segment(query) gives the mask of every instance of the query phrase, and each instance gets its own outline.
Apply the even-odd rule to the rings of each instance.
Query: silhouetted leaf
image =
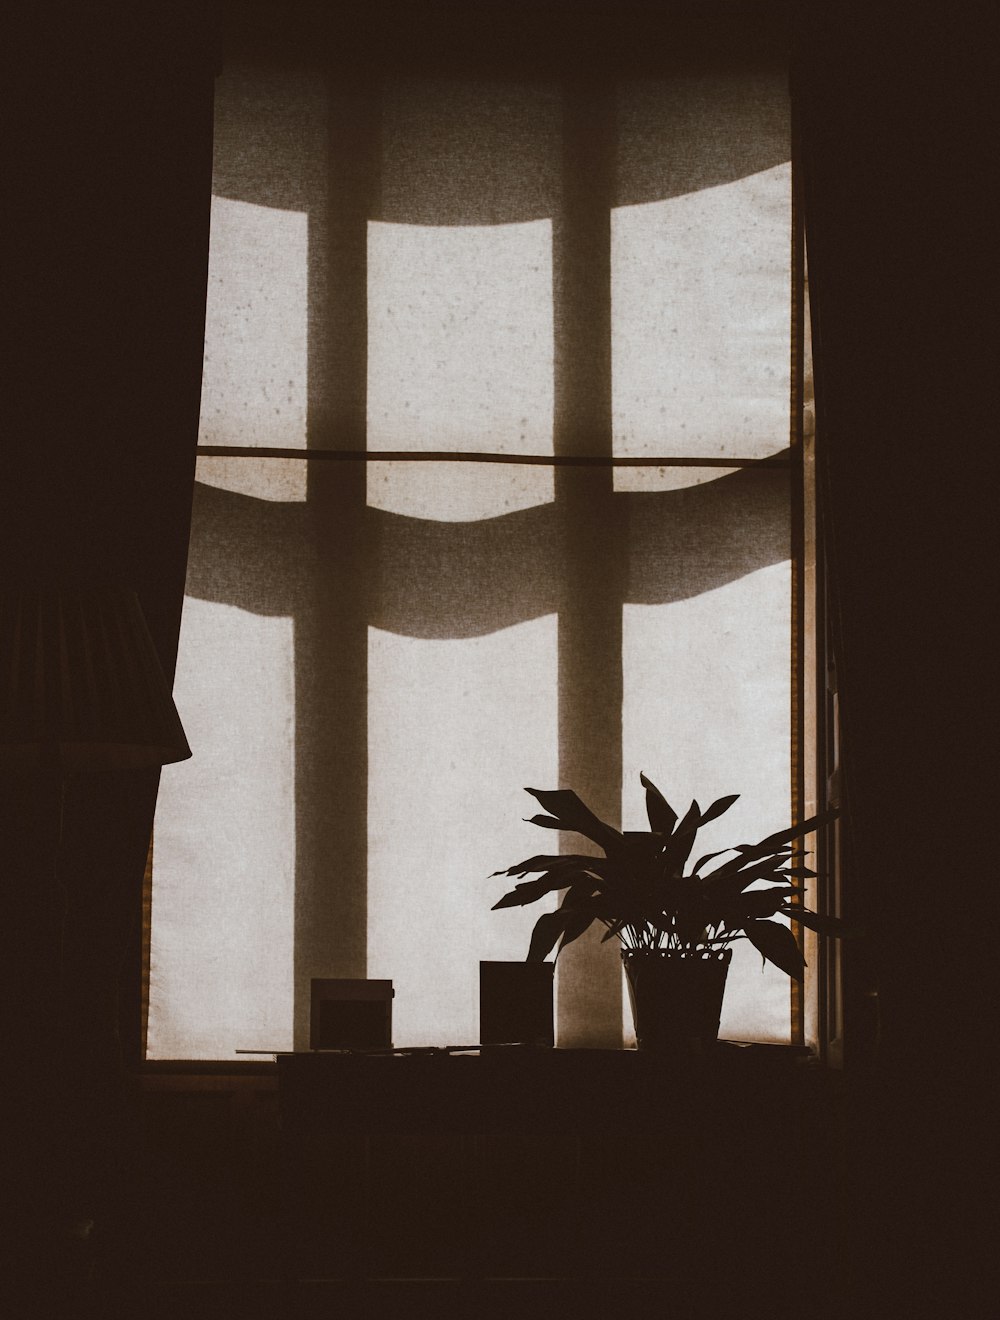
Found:
[[[644,774],[640,772],[640,781],[646,791],[646,803],[647,815],[651,830],[666,835],[670,835],[678,819],[677,814],[658,789]]]
[[[701,878],[705,899],[716,911],[721,906],[728,909],[736,898],[752,884],[759,882],[783,882],[788,878],[778,873],[771,862],[766,861],[743,869],[734,870],[728,867],[724,867]]]
[[[737,893],[717,894],[704,897],[703,908],[705,922],[709,925],[717,925],[724,921],[727,927],[735,925],[741,928],[747,921],[774,914],[779,910],[780,901],[787,901],[791,889],[785,888],[772,905],[768,903],[767,898],[771,891],[764,890],[741,894]],[[745,906],[747,899],[752,899],[749,909]]]
[[[526,962],[543,961],[561,936],[564,928],[564,917],[558,912],[549,912],[541,915],[536,922],[532,932]]]
[[[837,819],[840,812],[835,810],[812,817],[788,829],[774,833],[751,847],[749,851],[757,856],[763,856],[777,851],[783,845],[821,828]]]
[[[701,909],[684,913],[678,913],[674,915],[673,927],[683,944],[697,943],[707,936],[707,927],[711,924],[705,911]]]
[[[694,800],[664,848],[662,865],[665,874],[676,874],[681,872],[691,853],[701,818],[698,802]]]
[[[740,925],[747,920],[772,916],[777,912],[794,891],[788,887],[744,893],[734,911],[734,918],[738,916]],[[729,920],[728,925],[736,925],[736,920]]]
[[[524,905],[535,900],[539,895],[524,896],[522,891],[529,887],[525,885],[516,887],[504,895],[492,906],[491,910],[496,911]]]
[[[700,817],[700,825],[702,826],[708,822],[720,816],[732,806],[739,797],[739,794],[732,794],[716,800]]]
[[[576,868],[570,870],[564,868],[554,872],[550,872],[536,879],[519,884],[511,891],[505,895],[494,905],[492,910],[497,910],[527,905],[550,893],[567,887],[579,872]]]
[[[623,837],[622,848],[609,863],[615,869],[615,877],[626,889],[651,895],[653,886],[662,879],[663,869],[664,836],[647,832],[627,832]]]
[[[581,936],[591,925],[598,915],[595,911],[588,909],[573,909],[567,917],[562,938],[556,956],[557,960],[565,947]]]
[[[578,883],[571,884],[564,895],[559,905],[562,910],[578,908],[585,904],[591,904],[595,912],[598,905],[594,900],[594,888],[596,882],[592,881],[589,883],[585,880]]]
[[[556,821],[555,827],[572,830],[589,838],[608,852],[613,851],[621,844],[622,837],[620,832],[602,821],[585,805],[573,790],[539,790],[525,788]],[[535,818],[535,823],[548,822],[549,817]]]
[[[702,866],[712,859],[734,850],[730,848],[726,848],[721,850],[704,855],[697,861],[692,869],[692,874],[698,874]],[[514,874],[514,872],[506,872],[509,874]]]
[[[661,835],[644,831],[625,831],[622,836],[624,845],[623,855],[630,860],[646,861],[654,857],[664,849],[664,839]]]
[[[525,818],[526,822],[535,824],[546,828],[555,829],[560,829],[567,828],[556,818],[539,814],[529,818]]]
[[[592,859],[584,855],[561,854],[559,855],[536,855],[512,866],[492,873],[492,876],[506,875],[511,877],[524,875],[535,872],[547,871],[600,859]]]
[[[696,833],[701,819],[701,814],[700,807],[697,800],[692,800],[691,804],[684,816],[679,823],[675,832],[678,834]]]
[[[839,938],[849,938],[859,933],[856,929],[841,919],[828,915],[816,913],[806,909],[786,904],[782,911],[803,925],[821,934]]]
[[[569,907],[563,907],[556,911],[542,914],[538,919],[533,929],[526,961],[542,961],[559,941],[556,959],[562,949],[582,935],[599,915],[596,902],[583,902]]]
[[[776,922],[761,920],[753,920],[745,923],[743,928],[747,938],[762,955],[794,979],[801,981],[805,964],[802,954],[789,928]]]
[[[613,922],[603,937],[601,942],[603,943],[620,934],[625,927],[631,923],[627,917],[621,917]]]
[[[780,862],[786,861],[792,857],[793,851],[790,847],[775,849],[761,849],[759,845],[739,844],[732,849],[741,855],[725,864],[726,868],[731,869],[748,864],[763,857],[769,857],[773,860]]]

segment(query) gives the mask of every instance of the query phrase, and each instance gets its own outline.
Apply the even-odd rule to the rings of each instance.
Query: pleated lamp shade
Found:
[[[28,588],[0,593],[0,768],[23,769],[49,768],[67,772],[140,768],[176,762],[190,757],[191,752],[135,592],[115,587],[90,587],[70,589]]]

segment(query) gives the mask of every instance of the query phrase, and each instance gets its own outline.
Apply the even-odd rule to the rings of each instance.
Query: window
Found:
[[[196,758],[164,773],[157,816],[150,955],[148,1052],[151,1058],[232,1058],[234,1050],[304,1046],[312,976],[392,977],[396,1044],[457,1043],[478,1039],[478,960],[523,957],[538,908],[491,913],[503,887],[489,873],[552,845],[533,825],[524,786],[572,786],[604,818],[642,828],[641,769],[676,799],[744,795],[706,837],[706,849],[777,829],[803,810],[803,533],[788,105],[785,71],[768,60],[682,62],[671,68],[476,70],[387,59],[375,69],[231,47],[219,90],[201,437],[176,696]],[[616,949],[585,938],[560,957],[556,978],[559,1044],[617,1044],[631,1032]],[[737,943],[721,1032],[732,1037],[789,1041],[808,1017],[784,976]]]

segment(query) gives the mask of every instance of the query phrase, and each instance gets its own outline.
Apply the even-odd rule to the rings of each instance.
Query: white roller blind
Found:
[[[788,449],[791,345],[789,144],[783,77],[757,74],[609,81],[592,104],[553,81],[384,78],[349,85],[311,70],[228,67],[218,83],[216,168],[201,441],[188,584],[176,693],[195,759],[164,771],[156,822],[148,1046],[150,1058],[234,1058],[234,1050],[305,1044],[311,976],[392,977],[396,1044],[449,1044],[478,1039],[478,960],[523,957],[539,907],[491,913],[504,887],[488,873],[551,847],[554,838],[522,821],[534,808],[522,787],[570,787],[628,828],[643,827],[640,769],[680,803],[740,791],[742,800],[705,841],[720,847],[788,824],[791,808],[791,484],[789,468],[753,466]],[[557,969],[559,1042],[614,1045],[630,1036],[615,948],[583,940]],[[743,1038],[789,1039],[789,982],[740,951],[732,968],[722,1032]]]

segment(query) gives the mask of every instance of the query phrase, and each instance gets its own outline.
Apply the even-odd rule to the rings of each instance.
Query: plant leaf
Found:
[[[718,868],[712,875],[721,875],[765,857],[784,862],[796,852],[803,856],[802,850],[786,846],[787,840],[809,832],[814,828],[819,828],[837,818],[839,813],[834,811],[821,816],[813,817],[788,831],[773,835],[756,844],[735,844],[732,850],[740,855]]]
[[[536,922],[532,934],[526,961],[543,961],[558,941],[557,957],[564,947],[582,935],[599,915],[596,903],[586,904],[582,903],[568,908],[564,907],[554,912],[543,913]]]
[[[661,852],[664,846],[663,836],[647,831],[623,831],[623,845],[622,854],[631,861],[646,862]]]
[[[734,851],[730,848],[726,848],[715,852],[704,855],[697,861],[692,869],[692,874],[698,874],[702,866],[716,857],[720,856],[729,851]],[[508,873],[513,875],[513,872]]]
[[[559,905],[560,909],[579,909],[585,904],[591,904],[595,915],[600,905],[595,901],[594,891],[596,882],[587,883],[582,881],[573,884],[567,889]]]
[[[559,911],[543,913],[537,920],[532,932],[526,962],[544,961],[564,931],[564,917]]]
[[[546,812],[551,813],[550,817],[533,818],[534,823],[543,824],[553,819],[552,827],[572,830],[583,835],[604,848],[606,852],[612,852],[621,845],[622,836],[619,831],[601,821],[581,800],[573,790],[540,790],[525,788],[534,797]]]
[[[630,921],[628,917],[621,917],[613,922],[601,940],[602,943],[606,942],[619,934]]]
[[[739,794],[732,794],[716,800],[700,817],[700,826],[720,816],[732,806],[739,797]]]
[[[597,915],[595,911],[582,908],[573,908],[567,916],[563,934],[556,956],[557,959],[565,947],[581,936],[590,927]]]
[[[693,802],[664,848],[662,865],[664,874],[668,875],[679,874],[691,853],[701,818],[700,810],[697,800]]]
[[[666,835],[670,835],[678,819],[677,814],[664,797],[660,791],[644,774],[640,772],[640,781],[646,791],[646,803],[647,815],[651,830]]]
[[[818,933],[838,938],[849,938],[858,934],[857,930],[839,918],[828,915],[818,913],[786,903],[781,910],[795,920]]]
[[[743,928],[747,938],[762,955],[795,980],[801,980],[805,964],[802,954],[789,928],[781,923],[764,920],[752,920],[745,923]]]
[[[731,870],[727,865],[701,878],[704,888],[705,900],[715,909],[730,906],[742,892],[755,882],[778,883],[786,881],[787,877],[781,874],[769,860],[743,870]]]
[[[755,845],[750,846],[749,853],[760,857],[775,852],[783,845],[821,828],[837,819],[840,811],[834,810],[810,818],[790,828],[768,836]]]
[[[579,874],[575,869],[571,871],[566,867],[545,874],[537,879],[524,882],[515,886],[513,890],[506,894],[494,905],[492,910],[498,910],[526,905],[536,901],[548,893],[565,888]]]
[[[561,854],[559,855],[537,855],[527,859],[508,868],[496,871],[490,877],[504,875],[514,877],[536,872],[548,871],[578,863],[586,863],[601,859],[592,859],[584,855]]]
[[[530,893],[526,895],[525,891],[538,882],[531,882],[531,884],[519,885],[504,895],[492,906],[491,910],[496,911],[525,905],[535,900],[547,891],[542,889],[539,893]]]
[[[701,812],[697,800],[693,800],[690,806],[678,825],[675,833],[678,835],[685,835],[690,832],[692,834],[696,833],[701,819]]]
[[[731,926],[736,925],[738,920],[740,926],[747,920],[773,916],[787,902],[789,895],[794,892],[790,887],[777,888],[743,893],[731,917],[727,913],[727,925]]]

